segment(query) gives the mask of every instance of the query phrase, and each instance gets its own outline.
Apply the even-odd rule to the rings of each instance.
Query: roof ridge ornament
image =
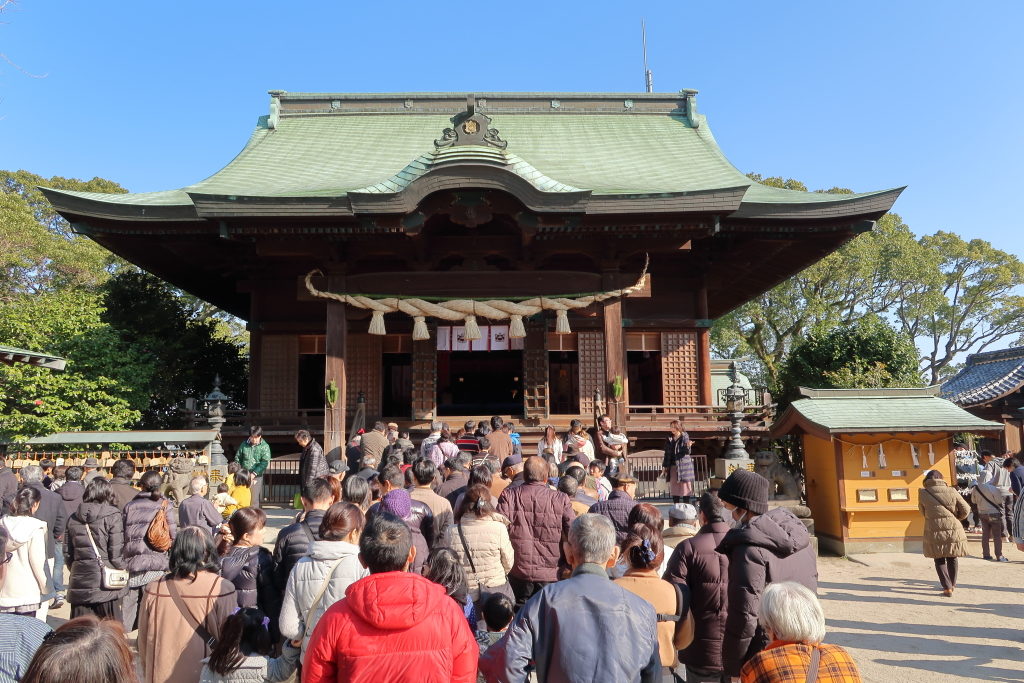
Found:
[[[474,94],[467,94],[466,111],[458,113],[450,119],[453,126],[444,129],[441,138],[434,140],[435,149],[466,145],[490,146],[503,150],[507,148],[508,143],[500,137],[498,130],[490,126],[491,118],[476,111],[476,100]]]

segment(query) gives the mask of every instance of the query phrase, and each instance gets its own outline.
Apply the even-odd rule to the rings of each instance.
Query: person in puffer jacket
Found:
[[[365,525],[364,515],[358,507],[348,502],[337,502],[327,510],[319,527],[320,540],[311,544],[308,556],[296,563],[288,579],[280,616],[280,630],[283,637],[292,641],[300,641],[303,659],[310,636],[325,611],[332,605],[343,598],[348,587],[370,573],[359,561],[358,539]]]
[[[419,575],[406,571],[416,555],[409,529],[404,521],[382,510],[370,520],[360,539],[360,556],[371,574],[347,588],[345,597],[326,611],[313,632],[306,651],[302,683],[473,683],[476,679],[479,651],[463,612],[442,587]]]
[[[514,565],[509,574],[509,582],[515,594],[517,609],[544,586],[557,580],[559,564],[562,559],[562,541],[567,538],[570,526],[575,518],[569,498],[565,494],[547,487],[547,479],[549,470],[547,462],[538,456],[526,458],[524,465],[524,485],[508,487],[499,498],[497,512],[510,521],[509,534],[514,552]]]
[[[262,546],[267,517],[263,509],[247,507],[235,511],[228,521],[229,534],[222,534],[217,550],[221,556],[221,576],[234,585],[238,608],[259,607],[270,620],[270,633],[275,643],[278,638],[277,624],[281,605],[281,596],[274,584],[274,564],[270,552]]]
[[[729,558],[728,605],[723,646],[723,663],[725,675],[738,677],[743,664],[764,648],[768,638],[757,622],[762,592],[770,582],[794,581],[814,592],[817,587],[816,558],[806,526],[791,512],[783,508],[768,510],[769,481],[759,474],[746,470],[735,470],[719,490],[719,498],[734,519],[734,528],[729,531],[716,550]]]
[[[143,588],[150,583],[163,577],[169,566],[168,552],[156,550],[150,546],[146,539],[149,526],[160,510],[165,507],[171,539],[177,534],[176,516],[168,500],[161,495],[163,481],[159,472],[151,471],[143,474],[139,481],[140,492],[123,509],[125,543],[123,548],[124,568],[130,572],[129,589],[122,604],[122,614],[125,630],[130,632],[136,628],[139,604],[142,598]]]
[[[696,535],[677,545],[668,562],[663,578],[668,581],[686,585],[690,592],[690,609],[694,619],[694,639],[690,646],[680,652],[680,661],[686,665],[686,680],[691,683],[705,680],[718,681],[722,679],[722,651],[727,612],[727,589],[729,558],[715,551],[730,529],[726,519],[729,514],[713,492],[705,492],[700,499],[698,516],[701,526]]]
[[[101,619],[114,619],[120,621],[122,617],[121,599],[127,591],[123,589],[107,590],[103,588],[101,565],[116,569],[124,568],[122,555],[124,535],[121,512],[115,507],[115,500],[110,482],[101,476],[91,480],[85,490],[83,501],[68,521],[64,544],[66,565],[70,571],[67,598],[71,606],[71,619],[92,614]]]

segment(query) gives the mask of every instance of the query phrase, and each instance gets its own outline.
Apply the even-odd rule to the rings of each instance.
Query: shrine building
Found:
[[[274,91],[245,148],[219,172],[182,189],[132,194],[104,194],[43,189],[48,199],[75,230],[157,276],[247,321],[251,336],[251,376],[246,400],[249,420],[288,428],[308,424],[324,436],[328,451],[343,441],[346,424],[361,400],[369,422],[382,417],[416,430],[438,417],[455,425],[468,418],[501,414],[528,428],[553,422],[561,431],[570,419],[606,410],[630,431],[661,430],[679,414],[694,437],[727,436],[728,427],[713,388],[708,334],[713,321],[868,231],[888,211],[903,188],[845,195],[790,191],[754,183],[726,159],[697,107],[696,93],[489,93],[313,94]]]

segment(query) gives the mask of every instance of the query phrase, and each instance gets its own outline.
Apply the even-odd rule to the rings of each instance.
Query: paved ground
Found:
[[[972,540],[969,547],[974,557],[961,558],[957,589],[951,599],[941,596],[932,561],[919,555],[895,554],[860,555],[849,558],[823,558],[819,559],[820,594],[828,622],[827,641],[841,645],[853,654],[865,681],[880,682],[898,681],[940,683],[951,681],[1024,681],[1024,554],[1010,546],[1005,552],[1011,563],[997,563],[981,560],[980,542]]]
[[[931,560],[921,556],[898,553],[819,558],[820,595],[828,623],[827,641],[849,649],[868,683],[938,683],[970,681],[1024,681],[1024,554],[1009,546],[1004,550],[1011,563],[995,563],[981,560],[980,542],[972,540],[969,547],[974,557],[961,559],[958,586],[953,598],[942,597]],[[269,521],[264,545],[272,549],[278,530],[293,521],[294,510],[267,509]],[[54,628],[68,619],[70,609],[66,606],[50,615],[49,622]]]

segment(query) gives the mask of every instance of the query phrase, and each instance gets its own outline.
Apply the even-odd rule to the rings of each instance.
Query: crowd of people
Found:
[[[548,428],[536,446],[524,445],[513,427],[497,417],[452,431],[440,422],[420,444],[382,422],[352,441],[343,457],[331,462],[311,434],[300,430],[300,509],[269,551],[263,547],[267,516],[259,506],[258,481],[269,458],[257,428],[232,467],[224,490],[213,496],[204,477],[192,477],[172,503],[161,474],[147,471],[135,483],[131,461],[117,461],[108,478],[67,467],[56,493],[41,467],[0,468],[0,493],[8,504],[0,531],[7,553],[0,572],[0,681],[131,681],[137,667],[146,683],[302,680],[308,683],[375,681],[630,681],[859,682],[857,667],[843,649],[823,643],[826,625],[817,597],[817,560],[806,525],[785,508],[769,508],[769,482],[756,473],[738,469],[716,490],[695,497],[689,440],[679,423],[672,423],[662,465],[674,499],[666,520],[658,507],[637,501],[625,438],[605,417],[589,432],[577,420],[565,435]],[[933,472],[920,495],[939,575],[952,592],[969,503]],[[45,623],[46,612],[67,599],[72,619],[52,633]],[[1007,458],[999,468],[1019,495],[1024,467]],[[974,501],[993,539],[1004,534],[992,511]],[[981,476],[971,495],[1000,491],[1001,478]],[[73,654],[102,646],[104,656],[61,667]],[[124,635],[138,628],[135,658]]]

